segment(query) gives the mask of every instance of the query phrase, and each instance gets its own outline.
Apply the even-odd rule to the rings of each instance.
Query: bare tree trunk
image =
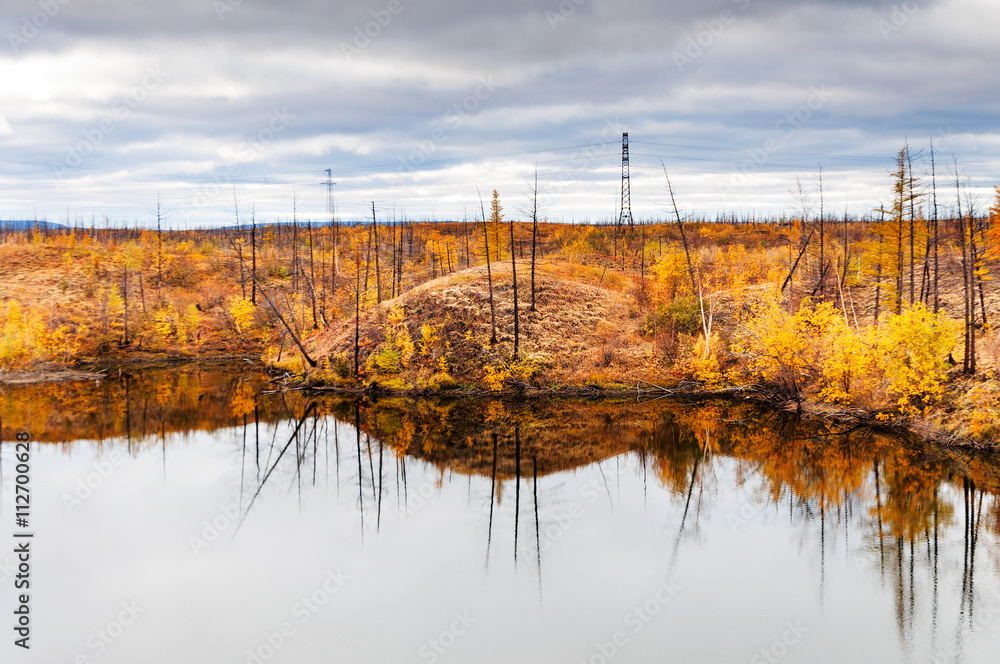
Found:
[[[974,300],[971,294],[972,285],[970,281],[970,261],[967,256],[966,238],[964,217],[962,213],[960,183],[956,161],[955,170],[955,179],[958,219],[958,229],[960,238],[961,260],[963,279],[964,350],[963,369],[966,373],[974,372],[974,336],[972,318]]]
[[[535,277],[536,271],[537,222],[538,210],[538,204],[537,199],[538,189],[537,166],[535,167],[534,182],[531,192],[532,198],[531,205],[532,227],[531,258],[531,302],[530,311],[536,311],[536,281]]]
[[[257,289],[256,278],[257,272],[256,253],[256,234],[255,211],[252,207],[251,222],[251,234],[252,254],[251,277],[252,286],[251,295],[252,304],[256,305],[256,293]]]
[[[677,223],[679,228],[686,257],[693,291],[693,295],[698,296],[700,291],[696,283],[696,279],[691,260],[687,241],[683,226],[670,181],[664,165],[664,171],[667,182],[672,204],[674,209]]]
[[[518,302],[517,279],[515,255],[513,248],[515,246],[514,241],[514,225],[513,216],[509,220],[511,256],[513,287],[514,323],[514,346],[513,359],[518,360],[519,340],[519,315]]]
[[[373,218],[374,250],[375,262],[375,268],[377,299],[377,303],[381,305],[382,299],[382,294],[380,282],[379,249],[379,243],[377,222],[375,216],[375,205],[373,200],[372,204]]]
[[[310,219],[307,223],[308,229],[309,253],[310,267],[309,284],[312,306],[313,329],[318,329],[317,308],[317,301],[314,284],[315,284],[314,261],[313,240],[312,223]]]
[[[147,311],[144,292],[143,277],[143,270],[140,270],[138,276],[138,281],[140,290],[141,304],[144,315]]]
[[[906,149],[907,169],[908,174],[907,181],[907,195],[909,199],[910,207],[909,232],[910,265],[909,288],[909,300],[911,307],[915,301],[915,195],[914,190],[915,184],[915,180],[912,175],[912,168],[911,153],[907,144]]]
[[[399,229],[399,250],[397,254],[399,257],[399,268],[396,272],[396,292],[402,295],[403,293],[403,237],[406,233],[406,221],[404,218],[403,224]]]
[[[268,294],[267,289],[260,285],[260,293],[264,296],[265,300],[289,334],[292,338],[294,343],[297,345],[305,360],[313,367],[317,367],[317,362],[310,357],[292,327],[287,321]],[[252,275],[256,279],[256,275]],[[279,352],[279,360],[280,358],[280,350]]]
[[[780,290],[783,292],[793,277],[795,271],[801,259],[805,254],[811,239],[816,229],[810,231],[809,235],[807,236],[800,249],[799,253],[791,267],[789,273],[784,281]]]
[[[645,262],[644,260],[646,239],[645,221],[640,221],[641,231],[641,250],[640,265],[641,287],[641,292],[645,295]]]
[[[123,346],[129,346],[128,326],[128,267],[124,265],[123,272],[123,287],[124,309],[124,335]]]
[[[846,207],[845,208],[843,222],[843,271],[840,282],[841,284],[841,290],[845,286],[849,267],[849,251],[848,228],[848,219]]]
[[[881,288],[882,266],[881,254],[880,253],[878,261],[876,277],[876,281],[875,304],[873,321],[877,326],[880,312],[880,294]]]
[[[933,194],[933,244],[934,258],[933,281],[933,312],[938,314],[939,308],[939,225],[938,210],[936,192],[936,175],[933,142],[933,135],[931,141],[932,188]]]
[[[392,239],[391,243],[392,247],[392,259],[391,280],[391,298],[395,298],[397,295],[396,289],[397,275],[397,255],[396,251],[397,247],[396,242],[396,237],[397,225],[394,217],[392,224]]]
[[[366,252],[366,258],[365,262],[366,266],[364,284],[365,292],[367,292],[369,288],[369,276],[371,261],[372,230],[369,226],[368,230]]]
[[[298,257],[297,234],[298,229],[297,222],[297,197],[293,191],[293,227],[292,250],[292,287],[293,293],[298,293]]]
[[[483,222],[485,250],[487,268],[491,322],[491,337],[490,341],[491,345],[497,343],[496,332],[495,310],[489,253],[488,238],[488,228],[483,201],[480,193],[481,210]]]
[[[819,298],[821,301],[825,300],[825,275],[826,271],[825,256],[825,209],[824,204],[825,194],[823,174],[823,167],[821,163],[819,167],[818,184],[818,188],[820,199],[820,205],[819,226],[820,236],[819,240],[820,248],[819,270],[820,274],[818,287],[819,291]]]
[[[969,209],[969,221],[968,223],[969,233],[969,308],[970,366],[969,371],[974,374],[976,371],[976,352],[975,341],[976,337],[975,322],[976,287],[977,283],[976,272],[975,218],[972,210]]]
[[[360,377],[359,368],[359,337],[360,315],[360,296],[361,292],[360,283],[360,254],[356,249],[355,253],[356,265],[355,310],[355,323],[354,346],[354,376],[356,380]]]
[[[161,206],[161,200],[158,192],[157,199],[157,242],[158,246],[157,269],[157,299],[162,302],[161,290],[163,278],[162,275],[162,232],[161,223],[162,219]]]

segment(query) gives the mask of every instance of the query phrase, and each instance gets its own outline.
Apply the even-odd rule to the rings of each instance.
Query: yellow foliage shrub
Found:
[[[408,330],[405,319],[405,313],[402,307],[398,305],[394,305],[389,309],[384,329],[385,339],[367,358],[366,367],[369,373],[392,374],[398,374],[409,365],[410,360],[415,350],[415,346]]]
[[[426,357],[430,357],[433,351],[433,347],[438,341],[438,337],[436,329],[432,326],[428,324],[424,324],[421,328],[421,338],[420,342],[421,346],[421,354]]]
[[[915,411],[917,405],[925,405],[939,397],[943,391],[942,385],[947,369],[946,356],[956,343],[960,330],[960,322],[948,318],[942,313],[934,314],[921,304],[904,309],[900,315],[889,317],[884,326],[874,329],[880,333],[877,339],[880,352],[880,367],[889,381],[888,390],[903,412]]]
[[[45,347],[45,324],[42,316],[30,310],[24,311],[16,300],[10,300],[0,324],[0,362],[3,368],[19,368],[30,364],[35,361],[44,359],[47,355]]]
[[[239,296],[230,298],[227,310],[232,317],[238,333],[242,336],[245,332],[249,331],[253,323],[256,307],[249,298]]]
[[[801,392],[814,385],[821,399],[836,403],[862,403],[869,407],[894,405],[907,415],[918,412],[941,396],[946,370],[945,357],[957,339],[958,323],[941,314],[932,314],[922,304],[905,308],[901,314],[888,316],[881,325],[853,329],[832,303],[804,301],[794,315],[785,311],[775,296],[753,304],[750,315],[741,320],[733,350],[744,357],[751,372],[764,380],[777,383],[789,391]]]
[[[967,391],[962,400],[962,407],[971,413],[968,425],[970,434],[978,438],[995,439],[1000,431],[1000,425],[997,420],[996,413],[1000,405],[1000,385],[995,381],[991,380],[986,382],[977,384]]]
[[[722,344],[717,333],[712,333],[708,350],[706,354],[706,345],[704,336],[698,337],[692,348],[691,354],[686,364],[688,371],[694,379],[703,382],[707,388],[717,387],[724,383],[724,378],[718,356],[718,351]]]

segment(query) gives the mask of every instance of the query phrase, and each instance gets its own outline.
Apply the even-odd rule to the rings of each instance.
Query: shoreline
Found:
[[[81,362],[73,367],[51,365],[32,370],[0,371],[0,386],[31,385],[104,380],[116,372],[182,365],[226,365],[241,362],[271,376],[276,388],[263,393],[296,391],[376,398],[406,397],[413,398],[471,398],[513,400],[526,400],[550,398],[573,398],[602,399],[631,398],[653,400],[667,398],[680,400],[707,401],[719,399],[742,400],[779,411],[798,413],[805,417],[847,427],[843,433],[864,429],[911,437],[924,443],[987,454],[1000,453],[1000,448],[986,442],[949,433],[928,421],[895,417],[889,420],[878,420],[878,412],[860,409],[838,409],[782,394],[775,388],[759,384],[707,389],[692,381],[679,381],[672,386],[660,386],[639,380],[636,386],[584,384],[544,388],[522,383],[499,392],[484,388],[385,388],[378,384],[341,386],[303,383],[295,386],[288,381],[298,377],[284,370],[265,365],[258,358],[244,355],[216,355],[201,357],[172,355],[168,356]],[[653,387],[640,387],[641,383]]]

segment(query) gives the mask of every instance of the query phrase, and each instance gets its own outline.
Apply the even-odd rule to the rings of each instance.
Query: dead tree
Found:
[[[379,243],[377,221],[375,215],[375,204],[373,200],[372,205],[373,219],[372,226],[374,237],[375,274],[376,279],[377,303],[381,304],[382,298],[381,300],[382,292],[380,282],[379,251]]]
[[[292,327],[287,321],[268,293],[268,289],[264,285],[260,284],[256,274],[251,273],[252,278],[258,282],[259,289],[265,300],[275,314],[302,354],[304,359],[313,367],[317,367],[317,362],[311,358],[297,335]],[[240,260],[243,260],[241,256]]]
[[[496,344],[497,341],[496,332],[495,309],[494,302],[488,239],[488,228],[483,201],[481,195],[477,190],[480,200],[484,234],[484,242],[486,258],[488,281],[489,297],[491,321],[491,336],[490,341],[491,345]]]
[[[695,274],[690,256],[689,248],[683,226],[670,181],[665,167],[661,159],[661,165],[664,169],[665,177],[667,182],[672,204],[685,252],[692,288],[692,292],[694,296],[698,296],[699,290]]]
[[[511,249],[511,262],[512,268],[513,290],[514,320],[514,346],[513,359],[518,360],[519,338],[519,314],[518,303],[517,280],[514,246],[514,222],[512,216],[509,222]]]
[[[310,271],[309,278],[309,284],[312,307],[313,328],[318,330],[317,307],[317,301],[314,284],[315,284],[314,258],[313,241],[313,230],[311,220],[307,220],[308,234]]]

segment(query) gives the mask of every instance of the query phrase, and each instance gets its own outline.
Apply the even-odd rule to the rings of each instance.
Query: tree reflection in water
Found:
[[[817,594],[823,603],[829,556],[842,554],[852,567],[892,592],[899,643],[905,654],[916,630],[917,604],[929,601],[932,651],[946,643],[958,652],[975,626],[983,593],[976,588],[976,564],[983,533],[989,534],[986,551],[994,566],[1000,566],[996,537],[1000,532],[1000,464],[992,457],[933,447],[868,430],[839,431],[838,427],[740,403],[561,399],[508,402],[500,400],[387,398],[378,401],[272,390],[267,378],[248,367],[186,367],[119,374],[99,383],[10,386],[0,389],[3,440],[12,440],[14,430],[31,430],[34,439],[70,450],[74,440],[122,441],[133,456],[156,447],[167,478],[167,434],[237,431],[241,524],[270,491],[294,489],[301,508],[304,484],[350,487],[356,499],[360,537],[379,533],[395,476],[395,514],[403,518],[458,476],[471,480],[477,477],[490,482],[488,506],[483,506],[487,570],[497,527],[512,528],[515,565],[521,547],[532,546],[540,593],[545,559],[541,534],[548,479],[568,470],[597,467],[612,510],[615,504],[604,464],[615,463],[617,487],[623,458],[641,467],[644,498],[648,476],[675,498],[680,517],[670,554],[671,570],[686,541],[697,541],[701,523],[730,486],[720,483],[724,469],[734,468],[736,487],[754,487],[748,513],[782,513],[797,530],[803,555],[818,554]],[[946,558],[956,553],[961,542],[961,584],[957,617],[941,615],[941,571],[959,561]],[[408,487],[407,463],[423,463],[438,470],[435,486]],[[495,510],[514,489],[514,524],[498,522]],[[529,483],[533,527],[522,532],[522,483]],[[354,436],[353,450],[341,448],[341,436]]]

